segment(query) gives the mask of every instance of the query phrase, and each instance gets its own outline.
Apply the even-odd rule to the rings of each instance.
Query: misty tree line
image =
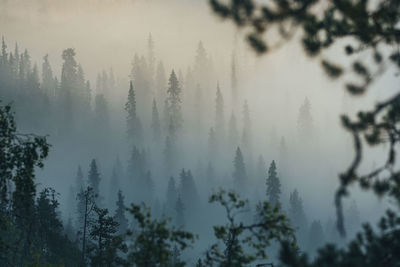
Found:
[[[4,103],[12,101],[18,123],[24,129],[38,129],[44,133],[51,133],[57,146],[58,141],[81,135],[79,130],[86,127],[95,129],[98,146],[105,145],[112,132],[110,106],[117,102],[125,115],[126,142],[132,149],[127,159],[116,158],[110,179],[103,179],[106,175],[101,175],[95,158],[91,161],[86,179],[83,169],[78,167],[69,192],[67,221],[63,222],[59,213],[57,195],[52,189],[45,189],[36,196],[33,174],[29,192],[30,210],[23,216],[40,220],[44,216],[54,222],[43,222],[44,226],[32,232],[31,222],[24,222],[25,226],[16,226],[19,235],[27,240],[16,240],[17,247],[24,243],[25,250],[10,250],[21,262],[62,263],[67,265],[88,264],[95,266],[111,266],[134,263],[140,266],[153,266],[143,258],[141,264],[138,260],[146,248],[151,251],[152,247],[140,248],[142,242],[138,238],[147,238],[147,227],[156,227],[162,233],[168,232],[166,240],[168,250],[162,251],[157,260],[164,262],[173,260],[181,264],[181,249],[186,247],[186,242],[194,237],[184,230],[194,231],[207,214],[207,200],[208,194],[219,187],[231,188],[250,199],[249,203],[239,202],[233,194],[226,201],[223,194],[215,194],[211,200],[226,205],[233,203],[232,209],[243,209],[244,216],[239,218],[250,227],[245,228],[228,216],[231,225],[215,229],[215,236],[240,255],[242,246],[248,249],[255,243],[237,244],[239,239],[230,235],[238,230],[237,236],[255,227],[269,232],[265,225],[257,223],[269,216],[277,216],[280,222],[286,220],[285,216],[281,217],[279,208],[273,209],[276,205],[287,206],[287,214],[296,232],[300,249],[313,252],[327,240],[339,240],[332,222],[323,226],[319,220],[308,221],[299,192],[295,189],[288,200],[281,199],[282,188],[275,160],[268,167],[262,155],[255,164],[250,105],[240,94],[235,56],[231,59],[231,100],[224,96],[213,71],[212,62],[201,42],[197,48],[194,66],[187,69],[185,78],[181,71],[172,71],[167,75],[162,62],[156,63],[153,39],[149,37],[146,56],[135,55],[132,62],[131,81],[124,89],[126,98],[121,103],[112,98],[117,86],[113,72],[101,71],[96,80],[96,95],[92,92],[90,83],[85,78],[83,68],[76,62],[74,49],[65,49],[62,54],[63,63],[60,79],[54,75],[47,55],[43,58],[41,78],[36,64],[32,64],[28,51],[20,53],[17,44],[13,52],[9,52],[3,38],[0,69],[0,90]],[[199,159],[195,170],[185,169],[185,138],[192,135],[193,140],[206,140],[205,149],[196,155]],[[306,99],[299,112],[298,135],[306,139],[313,135],[313,127],[310,102]],[[212,245],[202,261],[223,263],[226,259],[218,246]],[[133,206],[130,210],[133,216],[126,215],[125,202],[145,203],[152,209],[153,219]],[[14,193],[18,191],[16,184],[7,185],[7,202],[15,203]],[[261,190],[262,198],[253,192],[249,180],[255,179],[265,187]],[[6,222],[16,222],[20,220],[17,215],[18,209],[7,207],[8,216]],[[168,181],[164,196],[156,195],[155,188],[161,179]],[[269,245],[269,239],[281,239],[280,235],[273,233],[268,240],[261,239],[261,252]],[[39,248],[32,240],[37,240],[47,226],[50,230],[44,234],[46,239]],[[358,225],[357,209],[355,204],[349,214],[354,215],[349,224]],[[34,214],[35,206],[46,205],[45,210],[52,215]],[[214,119],[206,118],[206,110],[211,107],[215,110]],[[242,131],[238,130],[237,113],[242,113]],[[65,244],[67,248],[53,251],[55,242]],[[241,258],[242,264],[253,262],[252,256]],[[285,154],[285,139],[281,140],[281,152]],[[206,185],[207,197],[198,187]],[[229,105],[233,109],[229,117],[226,109]],[[291,235],[285,225],[285,235]],[[15,259],[5,256],[5,262]],[[172,222],[163,222],[170,217]],[[231,166],[227,172],[224,166]],[[229,178],[221,180],[221,175]],[[71,254],[62,254],[64,250]]]

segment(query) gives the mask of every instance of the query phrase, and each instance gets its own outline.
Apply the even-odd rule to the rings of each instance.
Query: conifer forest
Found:
[[[400,0],[0,0],[0,267],[108,267],[121,266],[144,267],[279,267],[400,267],[400,166],[397,154],[400,147]]]

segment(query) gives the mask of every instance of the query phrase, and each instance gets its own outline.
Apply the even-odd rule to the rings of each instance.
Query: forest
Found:
[[[400,63],[400,1],[336,0],[272,0],[268,2],[249,0],[236,1],[134,0],[12,1],[0,0],[0,30],[1,40],[0,63],[0,266],[137,266],[141,267],[208,266],[232,267],[251,266],[353,266],[400,266],[400,174],[397,161],[400,113],[398,82]]]

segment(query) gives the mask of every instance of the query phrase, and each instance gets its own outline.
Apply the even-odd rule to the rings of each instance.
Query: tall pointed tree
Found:
[[[92,159],[91,164],[90,162],[90,167],[88,175],[88,185],[93,189],[93,193],[95,196],[95,202],[98,204],[100,197],[99,192],[100,194],[100,175],[97,164],[95,159]]]
[[[247,181],[247,176],[246,169],[242,153],[240,147],[237,147],[234,160],[234,170],[232,175],[236,189],[244,189]]]
[[[135,92],[134,90],[132,81],[131,80],[130,85],[127,101],[125,105],[125,109],[127,113],[126,121],[127,125],[127,131],[128,139],[134,141],[132,142],[136,143],[141,140],[142,134],[142,129],[140,121],[137,114],[136,105],[136,99]]]
[[[169,80],[167,92],[167,101],[168,123],[168,133],[171,137],[175,136],[182,127],[183,119],[181,108],[181,88],[178,79],[173,69],[172,71]]]
[[[117,233],[120,235],[125,235],[128,229],[128,220],[125,215],[126,207],[124,201],[124,197],[121,190],[120,191],[119,189],[118,194],[116,205],[117,206],[114,217],[115,220],[118,224],[118,229]]]
[[[269,203],[271,203],[271,205],[275,205],[280,203],[281,185],[279,178],[277,174],[277,170],[276,165],[274,160],[273,160],[270,165],[268,172],[268,176],[266,182],[267,188],[267,192],[266,192],[268,199]]]

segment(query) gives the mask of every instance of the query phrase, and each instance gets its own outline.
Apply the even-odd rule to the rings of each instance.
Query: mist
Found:
[[[184,229],[200,235],[193,247],[181,256],[191,265],[215,241],[212,226],[225,223],[225,212],[217,205],[208,203],[209,196],[221,188],[234,190],[249,201],[251,209],[241,217],[244,221],[253,221],[255,204],[268,198],[266,181],[273,161],[280,183],[279,201],[285,214],[291,219],[290,195],[296,190],[300,196],[306,217],[304,225],[299,226],[298,237],[301,250],[315,253],[317,243],[333,242],[341,246],[360,229],[360,221],[375,221],[389,203],[354,188],[350,197],[345,200],[346,223],[349,233],[348,239],[341,239],[335,228],[334,194],[339,184],[338,175],[346,169],[354,154],[351,136],[341,127],[340,114],[355,116],[356,111],[395,91],[392,72],[384,75],[364,99],[356,99],[345,92],[337,81],[332,81],[325,75],[318,62],[305,56],[297,40],[293,40],[265,56],[257,56],[245,41],[245,33],[228,23],[224,23],[212,13],[207,1],[128,1],[84,0],[64,1],[14,1],[0,0],[0,31],[8,53],[15,53],[16,43],[21,55],[27,50],[30,58],[27,74],[34,71],[36,65],[38,82],[37,90],[28,82],[25,89],[15,91],[4,89],[15,81],[9,76],[0,81],[1,104],[12,104],[19,132],[46,135],[51,147],[43,169],[37,169],[37,191],[50,186],[59,193],[60,215],[65,226],[70,219],[78,231],[77,196],[81,185],[77,184],[78,167],[82,170],[84,185],[88,185],[88,175],[94,158],[99,172],[99,204],[115,214],[118,189],[122,191],[126,205],[144,202],[156,217],[171,217],[171,224],[178,224],[176,202],[179,196],[183,202]],[[82,83],[75,83],[69,96],[65,97],[63,83],[69,79],[62,74],[69,62],[62,58],[63,51],[70,48],[76,53],[72,57],[83,71]],[[238,147],[243,158],[246,178],[238,184],[236,174]],[[170,92],[172,71],[180,87],[179,101],[174,102]],[[134,119],[127,108],[131,81],[135,97]],[[46,84],[43,63],[47,54],[53,85]],[[313,240],[312,222],[321,224],[323,232],[319,240]],[[379,163],[367,158],[362,168],[367,171]],[[171,176],[175,183],[175,199],[170,199]],[[370,154],[373,159],[384,152],[376,148]],[[270,251],[272,260],[276,258],[277,247],[273,245]],[[190,176],[193,180],[186,189],[183,180]],[[339,51],[330,51],[330,57],[341,57]],[[181,116],[175,124],[173,113]],[[129,217],[129,225],[135,226]]]

